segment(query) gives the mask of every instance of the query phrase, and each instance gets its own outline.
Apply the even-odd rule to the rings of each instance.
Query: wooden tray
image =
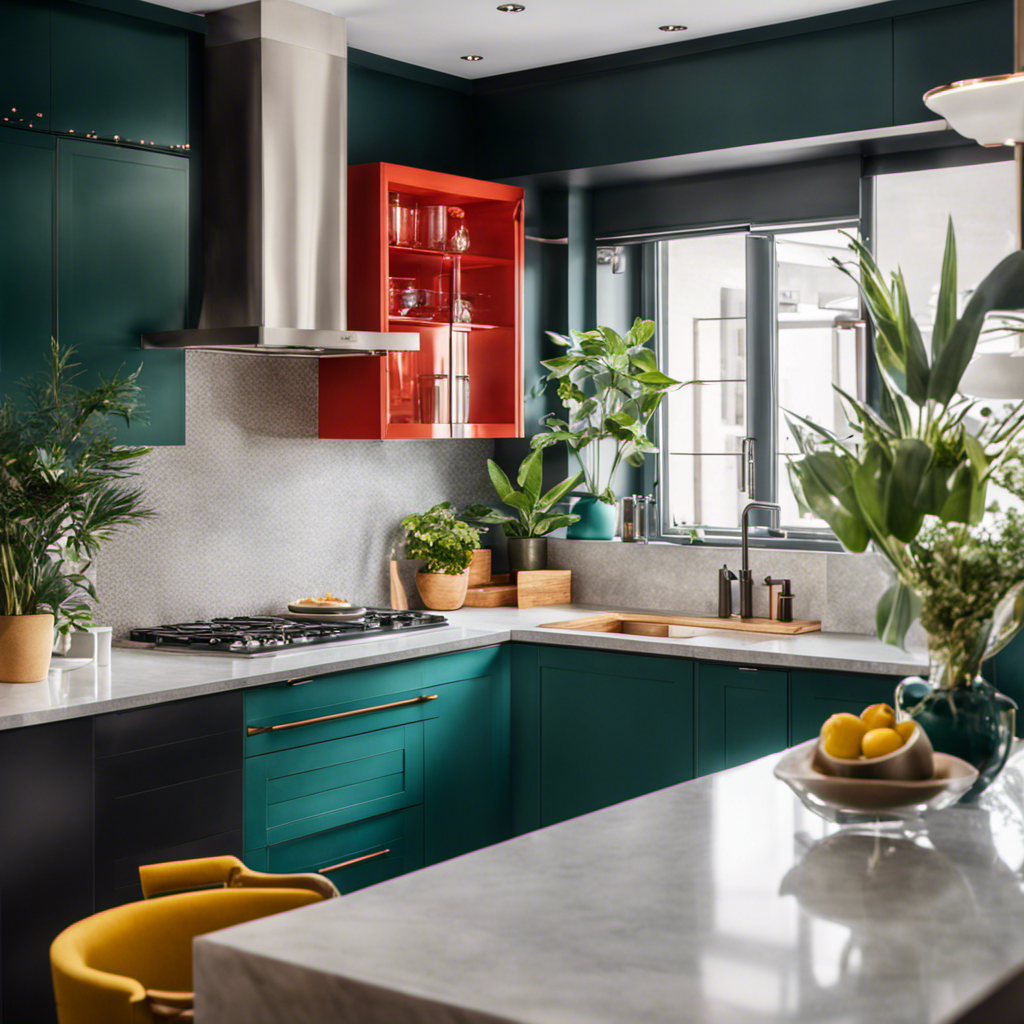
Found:
[[[488,607],[515,606],[527,608],[571,603],[571,570],[536,570],[519,572],[517,584],[510,584],[508,574],[492,576],[489,585],[469,587],[465,603],[466,607]]]

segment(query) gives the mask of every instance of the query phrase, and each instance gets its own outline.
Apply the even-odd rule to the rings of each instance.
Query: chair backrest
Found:
[[[253,919],[318,902],[324,898],[320,893],[300,888],[224,888],[177,894],[129,904],[95,914],[70,926],[57,937],[51,948],[51,963],[59,1023],[64,1024],[150,1024],[155,1021],[147,992],[190,994],[192,986],[192,938]]]

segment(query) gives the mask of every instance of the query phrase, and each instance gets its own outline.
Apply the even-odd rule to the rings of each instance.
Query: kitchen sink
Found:
[[[729,619],[713,617],[663,615],[609,611],[564,621],[543,623],[540,628],[546,628],[682,639],[726,637],[731,641],[741,640],[748,643],[758,643],[767,634],[787,636],[820,631],[820,621],[802,620],[786,623],[770,619],[755,618],[742,620],[735,616]]]

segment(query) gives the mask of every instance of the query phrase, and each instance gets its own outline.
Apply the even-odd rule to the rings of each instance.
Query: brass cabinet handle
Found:
[[[324,875],[363,862],[385,856],[390,853],[390,849],[386,848],[375,852],[350,859],[340,863],[327,867],[318,870],[318,873]]]
[[[436,700],[439,694],[420,696],[396,702],[324,716],[309,719],[263,727],[247,727],[247,736],[253,736],[269,732],[281,731],[324,722],[339,720],[395,708],[410,706]]]

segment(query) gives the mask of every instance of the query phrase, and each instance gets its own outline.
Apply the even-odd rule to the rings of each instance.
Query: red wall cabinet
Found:
[[[389,164],[368,164],[348,168],[348,327],[353,330],[414,332],[420,334],[420,351],[319,361],[319,437],[361,439],[460,437],[493,438],[523,436],[522,298],[524,249],[523,228],[523,189]],[[389,235],[389,203],[401,207],[408,230],[397,240]],[[453,237],[461,226],[468,237],[468,248]]]

